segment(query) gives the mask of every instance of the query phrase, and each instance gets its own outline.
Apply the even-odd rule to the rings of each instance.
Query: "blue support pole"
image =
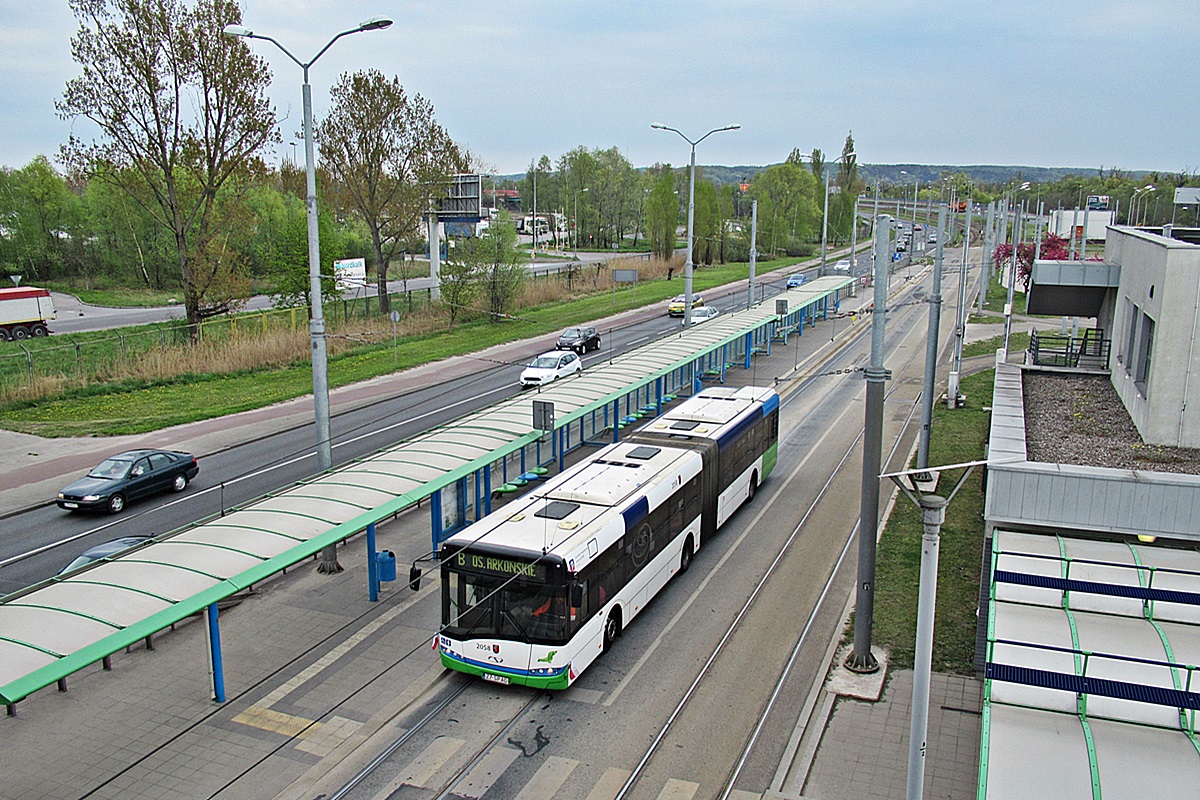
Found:
[[[566,426],[563,427],[556,430],[558,450],[558,469],[560,473],[565,467],[565,448],[564,444],[565,440]]]
[[[660,376],[656,379],[655,388],[655,392],[656,396],[655,400],[656,410],[656,416],[662,415],[664,381],[664,377]]]
[[[620,419],[619,406],[620,401],[619,398],[613,400],[613,408],[612,429],[613,433],[612,438],[613,443],[617,443],[619,440],[619,435],[620,427],[619,423]]]
[[[456,506],[457,512],[456,525],[460,526],[466,523],[467,519],[467,486],[466,477],[458,478],[456,489]]]
[[[374,602],[378,601],[379,585],[380,586],[377,560],[376,539],[376,532],[375,523],[370,523],[366,529],[366,544],[368,568],[369,601]]]
[[[726,365],[728,360],[727,353],[728,344],[722,345],[721,354],[720,377],[721,382],[724,383],[725,379]]]
[[[430,497],[431,528],[432,534],[432,552],[437,553],[440,543],[443,531],[442,520],[442,490],[438,488]]]
[[[213,701],[224,704],[226,698],[220,640],[217,603],[213,602],[206,609],[207,626],[206,627],[209,650],[213,695]]]
[[[491,513],[492,509],[491,467],[484,467],[484,495],[485,515]],[[507,461],[507,456],[503,462],[506,469]]]
[[[751,367],[751,362],[753,350],[753,341],[751,333],[747,333],[744,338],[745,350],[744,365],[744,369],[749,370]]]

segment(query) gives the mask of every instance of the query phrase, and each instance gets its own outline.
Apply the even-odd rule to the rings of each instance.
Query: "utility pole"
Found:
[[[941,232],[944,227],[946,218],[946,207],[939,203],[938,225],[939,237],[936,245],[932,295],[930,301],[924,381],[922,397],[922,423],[920,431],[917,467],[922,469],[928,466],[931,426],[936,377],[936,367],[942,299],[943,240]]]
[[[872,341],[870,365],[864,372],[867,383],[865,414],[860,512],[854,647],[844,664],[849,670],[859,673],[873,673],[879,669],[878,661],[871,652],[876,545],[879,514],[880,475],[885,382],[890,375],[883,365],[887,287],[889,225],[877,217],[874,244],[874,307],[872,325]]]
[[[756,268],[757,251],[756,247],[757,227],[757,208],[758,200],[752,201],[752,220],[751,237],[749,257],[750,258],[748,290],[747,299],[747,310],[753,305],[753,299]]]
[[[947,404],[950,409],[958,408],[959,386],[963,343],[966,319],[966,295],[967,271],[971,233],[973,201],[968,196],[965,221],[962,265],[961,269],[957,308],[953,364],[948,380]]]

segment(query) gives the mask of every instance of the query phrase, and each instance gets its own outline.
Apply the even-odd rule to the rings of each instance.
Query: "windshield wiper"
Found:
[[[529,640],[529,635],[525,630],[515,619],[507,609],[500,611],[502,616],[506,618],[520,633],[526,640]]]

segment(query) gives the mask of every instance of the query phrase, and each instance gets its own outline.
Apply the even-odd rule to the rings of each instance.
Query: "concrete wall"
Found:
[[[1104,260],[1121,266],[1121,280],[1112,311],[1114,316],[1113,333],[1112,382],[1144,440],[1150,444],[1200,448],[1200,266],[1200,247],[1145,231],[1121,227],[1111,228]],[[1143,384],[1138,384],[1136,372],[1142,330],[1135,331],[1131,350],[1130,325],[1141,326],[1141,313],[1155,322],[1149,374]],[[1135,317],[1130,314],[1133,306],[1140,312]]]

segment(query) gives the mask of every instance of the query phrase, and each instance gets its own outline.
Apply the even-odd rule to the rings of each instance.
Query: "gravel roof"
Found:
[[[1108,377],[1024,371],[1023,379],[1027,458],[1032,461],[1177,473],[1200,474],[1200,449],[1166,447],[1146,444],[1134,425]]]

